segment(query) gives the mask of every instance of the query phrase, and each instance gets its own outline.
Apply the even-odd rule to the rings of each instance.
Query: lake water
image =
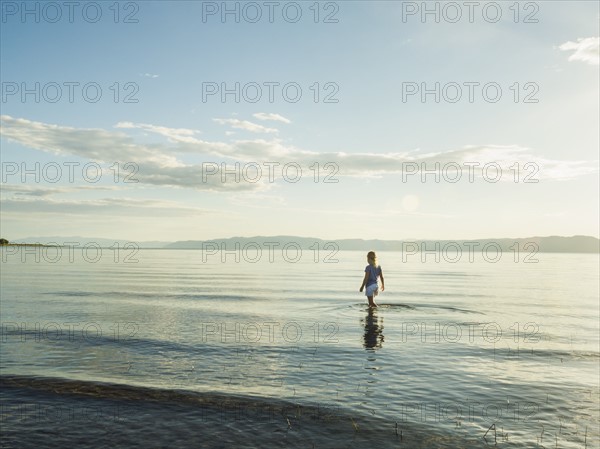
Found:
[[[2,354],[0,358],[2,447],[28,448],[99,447],[267,447],[481,448],[487,445],[510,448],[599,448],[599,258],[597,254],[536,254],[537,263],[527,263],[506,253],[495,264],[479,256],[470,262],[465,255],[455,263],[443,257],[438,261],[392,252],[378,253],[387,287],[376,299],[381,307],[369,312],[365,296],[358,292],[366,262],[365,252],[341,251],[336,254],[306,250],[296,263],[276,251],[272,262],[265,253],[253,264],[251,255],[221,257],[191,250],[103,250],[102,255],[48,251],[36,261],[42,250],[3,248],[1,271]]]

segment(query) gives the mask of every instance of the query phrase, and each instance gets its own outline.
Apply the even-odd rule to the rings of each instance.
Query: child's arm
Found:
[[[361,292],[362,292],[367,282],[369,277],[369,273],[367,272],[365,272],[365,275],[361,286],[359,290]]]
[[[385,290],[384,283],[384,279],[382,270],[380,267],[380,276],[382,285],[382,289],[380,290],[384,291]]]

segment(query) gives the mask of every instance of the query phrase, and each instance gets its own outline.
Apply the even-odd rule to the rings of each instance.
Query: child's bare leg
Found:
[[[374,303],[373,296],[367,296],[369,304],[369,307],[376,307],[378,306]]]

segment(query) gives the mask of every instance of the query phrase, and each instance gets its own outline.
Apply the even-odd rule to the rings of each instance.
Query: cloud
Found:
[[[38,122],[2,115],[1,120],[2,126],[0,132],[2,136],[31,148],[40,150],[62,156],[69,156],[73,155],[104,162],[140,159],[161,166],[180,166],[181,164],[172,156],[167,155],[165,149],[158,146],[136,144],[129,135],[93,128],[85,128],[81,129]]]
[[[62,194],[85,190],[91,190],[95,191],[102,190],[118,190],[120,187],[112,186],[80,186],[58,187],[53,188],[37,187],[26,185],[17,185],[4,183],[0,185],[0,193],[11,192],[18,196],[41,197],[46,197],[59,194]]]
[[[44,197],[62,193],[64,193],[66,189],[58,188],[36,188],[31,186],[21,185],[12,185],[2,184],[0,188],[0,192],[3,194],[7,192],[11,192],[17,195],[29,196],[38,197]]]
[[[259,190],[265,187],[263,183],[227,182],[222,182],[219,169],[214,175],[203,176],[203,166],[185,164],[170,154],[178,149],[178,145],[192,145],[196,152],[215,155],[228,154],[233,150],[227,144],[206,142],[199,140],[192,142],[178,142],[175,146],[159,145],[146,145],[137,143],[129,136],[120,132],[112,132],[100,129],[81,129],[38,122],[2,115],[1,120],[0,135],[27,147],[62,156],[75,156],[101,163],[133,163],[137,168],[136,179],[143,184],[184,187],[202,190],[223,191]],[[121,176],[128,176],[131,172],[122,172]]]
[[[284,197],[280,195],[273,195],[258,193],[247,193],[243,192],[238,194],[236,193],[231,195],[229,199],[230,204],[238,206],[265,209],[270,209],[274,207],[287,207]]]
[[[120,216],[133,216],[137,217],[141,216],[156,217],[156,211],[161,209],[161,215],[190,217],[196,215],[218,214],[222,216],[223,212],[187,206],[176,202],[160,200],[124,198],[112,198],[77,200],[59,200],[47,198],[22,199],[16,198],[10,198],[2,201],[2,214],[43,214],[96,216],[101,215]]]
[[[272,113],[256,113],[252,116],[260,120],[267,121],[267,120],[274,121],[278,121],[288,124],[292,123],[290,122],[292,121],[278,114]]]
[[[146,73],[142,73],[144,74],[140,74],[140,76],[151,78],[157,78],[160,76],[156,74]]]
[[[587,38],[580,38],[575,42],[569,41],[559,46],[559,49],[563,51],[575,51],[568,59],[570,61],[581,61],[593,65],[599,65],[600,61],[600,37],[589,37]]]
[[[500,167],[503,173],[502,181],[513,182],[513,168],[518,163],[521,178],[530,174],[532,179],[545,179],[564,180],[598,172],[597,161],[575,160],[556,160],[539,156],[534,150],[516,145],[470,145],[446,151],[426,153],[421,151],[344,153],[340,152],[317,152],[300,149],[276,139],[237,140],[232,142],[175,140],[169,144],[151,145],[140,144],[124,133],[97,129],[79,129],[2,116],[1,135],[27,147],[65,156],[70,155],[108,163],[117,161],[135,163],[138,167],[135,177],[142,184],[172,186],[203,190],[236,192],[269,190],[273,183],[269,177],[272,172],[276,181],[281,181],[284,163],[298,164],[304,171],[303,179],[312,180],[314,163],[319,163],[322,176],[368,178],[402,174],[408,170],[433,170],[451,177],[456,168],[462,171],[463,179],[468,179],[471,164],[476,177],[481,177],[484,164],[492,164],[488,178],[494,176],[494,167]],[[222,163],[230,171],[234,166],[231,160],[240,164],[259,164],[264,171],[256,183],[228,175],[222,176]],[[185,153],[201,156],[204,164],[185,164],[173,155]],[[143,125],[149,129],[164,129],[154,125]],[[419,172],[410,178],[419,179]],[[247,178],[254,179],[253,171]],[[268,163],[276,164],[270,169]],[[189,134],[174,133],[185,136]]]
[[[279,130],[272,128],[268,128],[258,124],[249,121],[236,119],[218,119],[212,119],[216,122],[223,125],[228,124],[232,126],[232,128],[245,130],[254,133],[277,133]]]
[[[126,122],[120,122],[114,127],[124,129],[140,129],[167,137],[171,142],[188,142],[197,143],[201,141],[192,137],[197,134],[201,134],[201,131],[183,128],[170,128],[162,126],[157,126],[149,124]]]

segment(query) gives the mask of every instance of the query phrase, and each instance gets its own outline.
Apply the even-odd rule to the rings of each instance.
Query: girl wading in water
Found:
[[[366,285],[365,293],[369,302],[369,307],[377,307],[377,305],[374,301],[374,297],[379,293],[378,278],[381,277],[381,291],[384,291],[384,279],[381,267],[377,263],[377,258],[375,252],[370,251],[367,255],[368,264],[365,269],[365,275],[359,291],[362,292]]]

